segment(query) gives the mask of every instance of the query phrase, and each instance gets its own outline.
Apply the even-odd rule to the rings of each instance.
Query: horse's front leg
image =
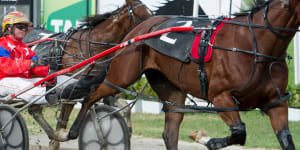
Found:
[[[79,133],[81,127],[83,122],[84,122],[84,119],[89,109],[92,104],[85,102],[83,102],[80,111],[77,116],[76,119],[72,125],[72,127],[71,127],[69,132],[67,136],[68,139],[76,139],[78,137]],[[60,134],[63,136],[64,136],[64,134]]]
[[[77,116],[76,119],[72,125],[68,134],[66,138],[66,132],[61,132],[60,135],[64,138],[71,139],[75,139],[78,137],[80,129],[88,111],[91,106],[100,99],[106,96],[112,95],[116,93],[118,91],[116,90],[111,88],[105,84],[102,83],[97,89],[95,92],[85,98],[82,104],[80,111]]]
[[[221,117],[226,124],[230,127],[231,135],[223,138],[213,138],[208,141],[205,145],[211,150],[219,149],[230,145],[237,144],[244,145],[246,140],[246,131],[245,124],[241,122],[239,112],[235,111],[231,111],[233,112],[219,112],[220,117]],[[229,95],[229,92],[224,92],[218,95],[219,96],[214,97],[212,103],[213,103],[215,107],[221,108],[228,107],[234,107],[235,103]]]
[[[292,139],[292,136],[289,130],[288,123],[288,106],[287,102],[283,102],[285,103],[281,103],[280,106],[272,108],[266,112],[270,118],[271,123],[274,131],[281,146],[282,150],[295,150],[295,146]]]

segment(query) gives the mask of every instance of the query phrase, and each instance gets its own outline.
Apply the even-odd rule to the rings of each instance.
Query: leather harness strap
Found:
[[[127,94],[129,94],[133,96],[138,96],[138,93],[136,92],[131,91],[124,88],[122,88],[118,86],[111,83],[105,79],[104,82],[104,83],[112,88],[113,88],[119,91],[123,92]]]
[[[223,112],[240,111],[239,106],[238,108],[239,102],[237,101],[235,101],[235,105],[234,107],[230,107],[220,108],[204,106],[190,105],[186,105],[178,104],[168,101],[161,101],[163,104],[167,104],[165,105],[164,105],[163,110],[165,112],[169,112],[186,113],[212,113]],[[177,107],[179,108],[168,108],[165,106],[168,105]]]

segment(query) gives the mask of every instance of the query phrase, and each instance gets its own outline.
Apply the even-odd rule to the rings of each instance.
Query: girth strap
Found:
[[[194,112],[203,113],[210,113],[225,112],[238,111],[240,110],[238,106],[238,102],[236,100],[236,103],[234,107],[226,107],[220,108],[199,106],[195,105],[186,105],[178,104],[168,101],[160,101],[164,104],[179,107],[178,109],[174,108],[168,108],[164,105],[163,109],[164,112],[170,112],[187,113],[196,113]]]
[[[138,93],[125,89],[111,83],[105,79],[104,78],[104,83],[109,86],[121,92],[123,92],[127,94],[129,94],[133,96],[138,96]]]
[[[201,39],[199,45],[199,64],[198,74],[200,82],[200,90],[201,92],[207,100],[208,94],[208,82],[206,73],[204,69],[204,58],[206,54],[207,49],[209,45],[209,43],[208,45],[211,36],[212,30],[204,30],[202,33]]]

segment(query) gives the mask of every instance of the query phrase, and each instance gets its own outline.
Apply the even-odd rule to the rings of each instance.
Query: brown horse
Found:
[[[139,1],[133,0],[126,0],[126,4],[117,10],[101,15],[96,15],[93,17],[86,18],[86,28],[80,28],[77,30],[71,30],[67,35],[69,42],[64,46],[63,55],[55,58],[61,58],[61,63],[51,68],[60,67],[58,68],[63,69],[80,62],[102,51],[111,47],[116,43],[119,43],[131,29],[153,15],[151,13],[146,6]],[[78,81],[85,84],[83,85],[76,84],[69,85],[70,89],[79,91],[68,91],[60,96],[64,99],[74,99],[74,94],[77,93],[82,93],[75,98],[80,98],[87,95],[86,91],[91,91],[90,87],[95,86],[95,82],[99,85],[103,80],[106,74],[106,69],[109,63],[101,63],[101,61],[111,58],[108,56],[100,61],[91,69],[90,74],[86,74],[87,75],[83,80]],[[38,105],[34,105],[28,109],[30,113],[46,132],[49,138],[53,140],[51,145],[52,149],[58,149],[59,145],[56,141],[65,141],[56,136],[54,131],[44,118],[42,114],[42,108]],[[57,124],[57,130],[65,129],[67,126],[67,121],[75,103],[69,102],[62,104],[60,119]],[[95,77],[91,74],[100,74],[100,76]],[[127,111],[128,115],[130,115],[130,110]],[[85,91],[81,91],[79,90],[85,89]],[[131,124],[129,124],[130,128]]]
[[[186,95],[188,93],[196,97],[205,98],[217,108],[233,108],[237,105],[239,110],[259,108],[263,110],[270,118],[271,124],[281,146],[285,150],[296,150],[288,126],[288,103],[284,100],[288,99],[283,94],[286,88],[288,79],[288,68],[285,60],[287,47],[300,24],[300,0],[275,0],[267,2],[263,7],[258,7],[252,10],[246,15],[237,16],[226,22],[217,35],[213,44],[212,60],[204,64],[207,75],[207,80],[208,86],[207,97],[205,97],[205,93],[201,93],[200,83],[198,75],[198,64],[192,61],[184,63],[160,53],[142,42],[136,43],[127,47],[122,49],[122,54],[113,59],[110,65],[106,80],[115,85],[122,87],[127,87],[141,77],[141,71],[145,73],[148,80],[152,87],[163,101],[167,100],[179,104],[184,104]],[[234,111],[220,112],[218,113],[225,123],[230,127],[231,135],[224,138],[213,138],[205,144],[210,149],[218,149],[229,145],[236,144],[245,145],[246,133],[245,125],[241,120],[239,113],[236,108]],[[77,137],[82,121],[85,117],[90,106],[103,97],[117,93],[118,91],[104,83],[102,83],[93,94],[86,98],[80,111],[67,137],[72,139]],[[168,150],[177,150],[179,127],[184,115],[183,113],[173,112],[166,112],[163,136],[166,146]],[[154,28],[169,18],[165,17],[152,17],[136,27],[126,36],[124,40],[128,40],[136,36],[150,32]],[[163,104],[165,109],[179,108],[175,106]],[[65,133],[61,138],[67,138]]]

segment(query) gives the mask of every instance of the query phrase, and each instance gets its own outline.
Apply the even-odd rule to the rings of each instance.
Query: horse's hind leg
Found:
[[[180,125],[183,119],[184,115],[183,113],[170,112],[166,112],[165,117],[165,124],[164,131],[162,135],[163,138],[166,146],[167,148],[167,150],[177,150],[178,148],[178,141],[179,131]],[[184,100],[186,98],[184,97],[178,93],[176,95],[175,93],[170,96],[170,100],[174,95],[178,99]],[[163,106],[166,108],[172,108],[172,107],[165,105]]]
[[[59,146],[58,142],[53,142],[56,141],[62,142],[68,140],[66,137],[68,135],[64,134],[64,131],[62,131],[62,133],[57,132],[55,133],[53,129],[45,119],[42,113],[43,108],[39,105],[33,105],[28,108],[29,113],[30,113],[33,117],[39,124],[41,126],[48,136],[50,140],[52,140],[53,143],[51,144],[50,142],[49,148],[52,148],[52,150],[59,148]],[[62,134],[63,132],[63,136]]]
[[[148,80],[150,84],[153,89],[158,95],[161,101],[162,100],[166,100],[171,101],[178,104],[184,104],[185,100],[185,95],[176,87],[166,79],[163,75],[158,72],[151,70],[147,70],[149,71],[145,72]],[[165,125],[163,134],[162,134],[167,150],[177,150],[178,148],[178,138],[180,125],[183,119],[184,115],[184,113],[171,112],[167,110],[174,108],[176,107],[168,105],[165,104],[163,107],[166,112],[165,117]]]
[[[29,112],[33,117],[39,124],[47,134],[50,140],[49,145],[49,150],[59,150],[59,141],[55,140],[54,141],[55,135],[54,130],[52,128],[46,121],[43,116],[42,112],[43,108],[39,105],[31,105],[28,110]]]
[[[281,146],[282,150],[295,150],[295,147],[292,138],[292,136],[289,130],[288,123],[288,107],[286,102],[284,103],[283,103],[279,106],[271,109],[266,112],[270,118],[270,119],[272,126],[273,129],[276,134],[278,140]]]
[[[62,104],[62,106],[60,116],[57,122],[56,128],[56,132],[59,132],[61,130],[65,130],[67,128],[67,124],[69,119],[69,117],[72,111],[75,104],[75,103],[70,102],[72,103],[64,104]],[[59,148],[59,141],[52,139],[49,143],[49,149],[52,150],[58,150]]]
[[[52,128],[45,119],[42,113],[43,108],[39,105],[33,105],[28,108],[28,111],[32,116],[39,124],[41,126],[48,136],[48,137],[51,141],[49,143],[49,150],[58,150],[59,148],[59,141],[64,141],[57,136]]]
[[[43,108],[39,105],[33,105],[28,108],[28,111],[31,116],[32,114],[32,116],[39,124],[47,134],[50,140],[51,139],[55,139],[55,136],[54,131],[50,125],[48,124],[44,118],[43,114],[42,113]]]
[[[241,122],[240,116],[238,112],[237,111],[233,111],[231,112],[219,112],[220,117],[223,119],[226,124],[230,127],[231,135],[227,137],[221,138],[213,138],[208,141],[205,145],[211,150],[219,149],[225,147],[229,145],[237,144],[244,145],[246,140],[246,131],[245,124]],[[233,107],[235,106],[235,102],[230,97],[228,92],[224,92],[219,95],[215,97],[214,97],[212,102],[216,108],[217,107],[221,108],[228,107]]]

